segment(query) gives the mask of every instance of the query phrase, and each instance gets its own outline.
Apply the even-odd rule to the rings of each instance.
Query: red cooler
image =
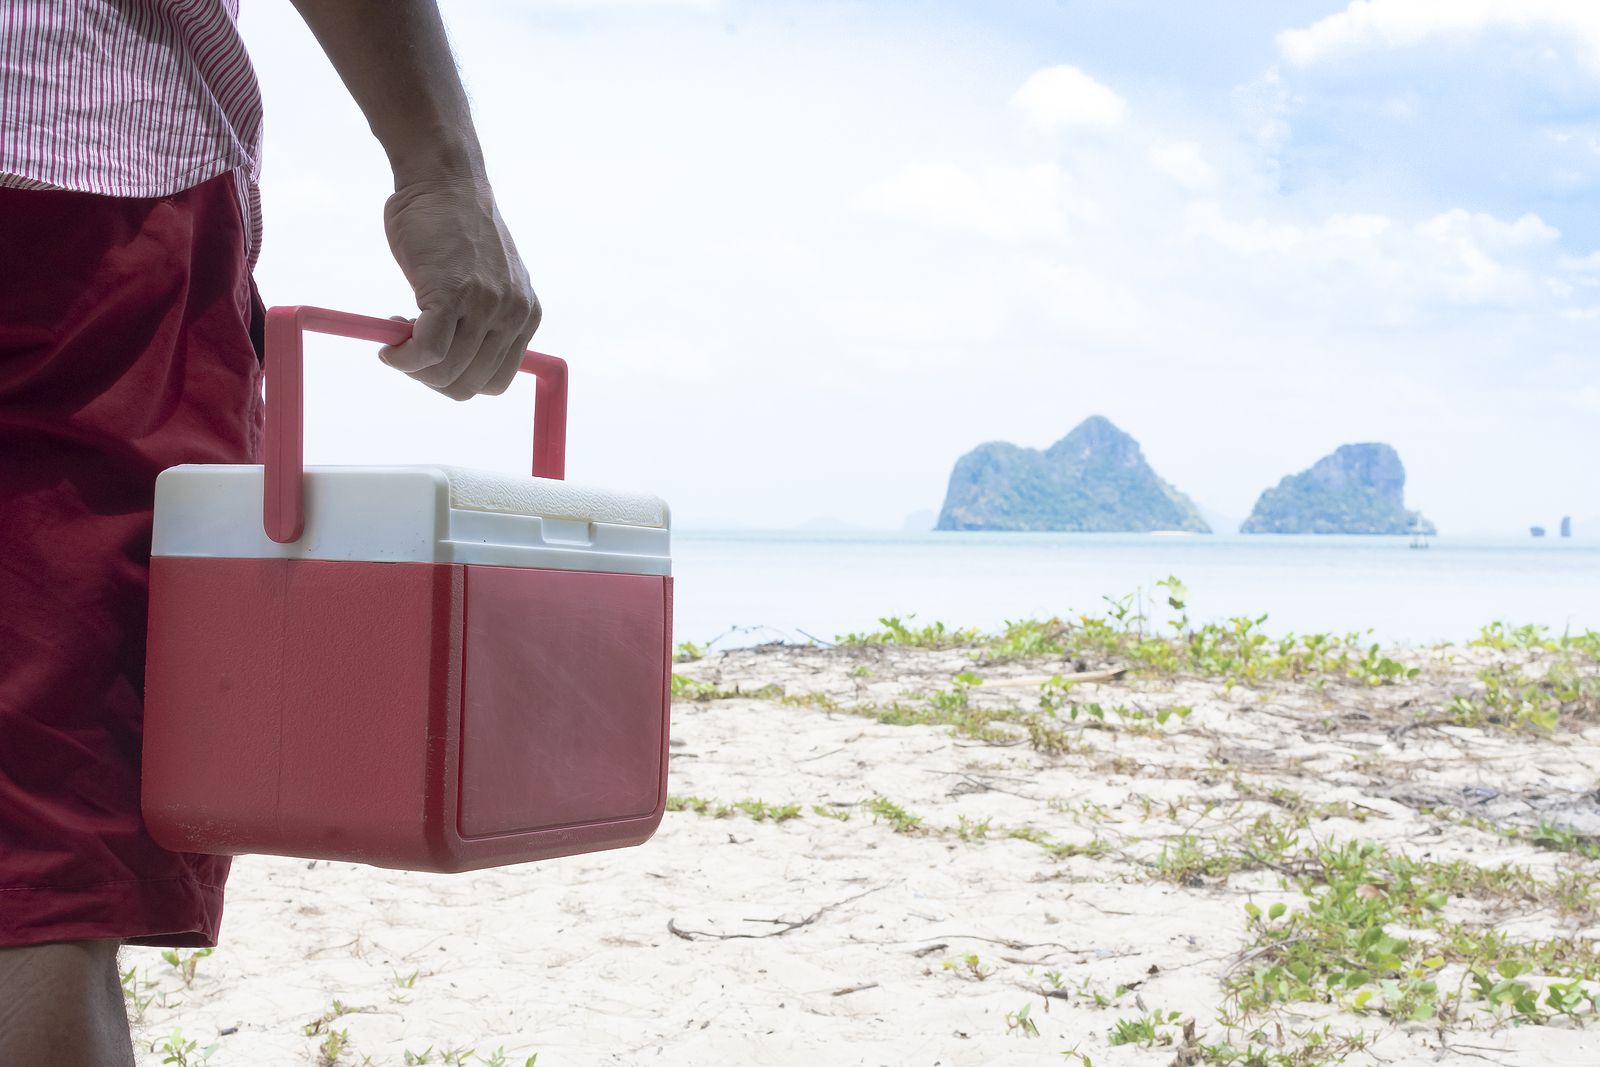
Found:
[[[659,825],[666,799],[672,592],[669,509],[653,495],[591,488],[563,481],[567,368],[560,359],[529,352],[521,367],[538,376],[533,478],[441,466],[302,468],[302,330],[397,344],[409,337],[410,324],[302,307],[268,313],[266,465],[179,466],[161,474],[156,489],[143,769],[143,812],[153,838],[172,850],[222,854],[269,853],[428,871],[459,871],[639,844]]]

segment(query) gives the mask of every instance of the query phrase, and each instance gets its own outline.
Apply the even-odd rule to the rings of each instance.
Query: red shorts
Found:
[[[140,812],[140,756],[148,574],[154,478],[174,464],[249,462],[257,453],[260,430],[260,368],[252,330],[259,317],[231,175],[224,175],[170,198],[124,199],[65,192],[0,189],[0,947],[95,938],[180,947],[216,943],[229,859],[167,852],[147,837]]]

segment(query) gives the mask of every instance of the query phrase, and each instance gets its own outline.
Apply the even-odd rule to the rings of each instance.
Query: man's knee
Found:
[[[0,949],[0,1063],[41,1063],[131,1065],[132,1055],[117,965],[117,941],[81,941]],[[32,1059],[44,1053],[49,1059]]]
[[[118,942],[97,940],[66,942],[0,949],[0,986],[15,997],[29,997],[42,987],[85,995],[103,990],[108,980],[118,986],[117,963]],[[12,997],[0,999],[0,1011]]]

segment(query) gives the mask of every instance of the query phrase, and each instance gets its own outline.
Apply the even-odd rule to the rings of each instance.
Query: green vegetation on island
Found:
[[[1405,509],[1403,496],[1405,472],[1396,450],[1384,443],[1344,444],[1303,472],[1284,477],[1277,486],[1263,491],[1240,533],[1315,534],[1379,534],[1436,533],[1435,527],[1417,512]]]
[[[1191,500],[1159,477],[1147,463],[1137,442],[1102,416],[1090,417],[1045,451],[1002,442],[984,443],[961,457],[955,464],[936,529],[944,531],[1015,531],[1118,532],[1183,531],[1209,534],[1210,529]]]

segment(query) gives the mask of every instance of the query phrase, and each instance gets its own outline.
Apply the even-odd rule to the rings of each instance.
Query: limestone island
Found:
[[[1240,533],[1308,534],[1436,534],[1436,528],[1418,512],[1405,509],[1403,496],[1405,472],[1395,448],[1383,443],[1344,444],[1303,472],[1284,477],[1277,486],[1263,491]]]
[[[1212,532],[1191,500],[1161,478],[1148,465],[1137,442],[1102,416],[1091,416],[1045,451],[1002,442],[986,442],[959,458],[954,467],[936,527],[940,531],[1150,532],[1163,531]]]

